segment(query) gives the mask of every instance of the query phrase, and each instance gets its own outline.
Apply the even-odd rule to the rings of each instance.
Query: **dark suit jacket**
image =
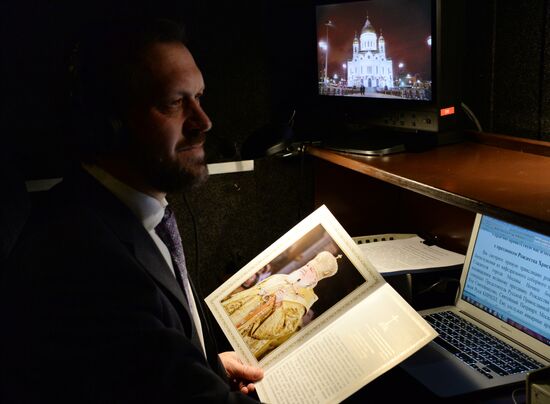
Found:
[[[231,391],[205,326],[208,362],[204,357],[194,335],[195,330],[181,290],[160,252],[142,225],[126,206],[87,173],[79,170],[51,191],[43,204],[35,210],[14,252],[2,286],[2,323],[0,402],[145,403],[202,402],[253,402],[249,397]]]

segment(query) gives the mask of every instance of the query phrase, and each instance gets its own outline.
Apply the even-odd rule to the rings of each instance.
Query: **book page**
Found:
[[[407,358],[434,338],[436,333],[388,284],[384,284],[324,330],[298,348],[284,361],[269,369],[262,381],[256,384],[259,397],[263,402],[276,403],[331,403],[343,400],[380,375]]]

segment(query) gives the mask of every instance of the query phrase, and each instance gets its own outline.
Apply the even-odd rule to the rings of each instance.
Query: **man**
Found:
[[[44,203],[36,208],[15,250],[3,284],[0,402],[55,402],[90,403],[255,402],[245,395],[254,390],[253,382],[262,378],[262,369],[243,365],[233,352],[217,354],[197,297],[185,275],[185,261],[177,257],[158,229],[165,214],[166,194],[202,183],[208,175],[204,159],[203,143],[211,122],[199,103],[204,90],[203,78],[176,25],[166,21],[121,21],[101,28],[80,43],[75,68],[75,102],[81,115],[79,122],[86,131],[77,137],[82,164],[49,193]]]

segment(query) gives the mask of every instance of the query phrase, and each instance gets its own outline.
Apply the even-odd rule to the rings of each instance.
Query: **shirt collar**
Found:
[[[165,208],[168,204],[165,198],[161,201],[144,193],[140,192],[117,179],[101,168],[96,165],[83,164],[84,169],[110,191],[133,212],[143,225],[147,231],[151,231],[159,224],[163,217]]]

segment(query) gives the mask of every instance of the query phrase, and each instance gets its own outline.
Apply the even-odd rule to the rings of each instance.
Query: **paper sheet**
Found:
[[[368,243],[358,245],[365,256],[377,269],[380,273],[384,274],[402,272],[409,272],[460,265],[464,264],[465,256],[433,245],[430,246],[423,243],[423,239],[417,236],[409,238]]]

